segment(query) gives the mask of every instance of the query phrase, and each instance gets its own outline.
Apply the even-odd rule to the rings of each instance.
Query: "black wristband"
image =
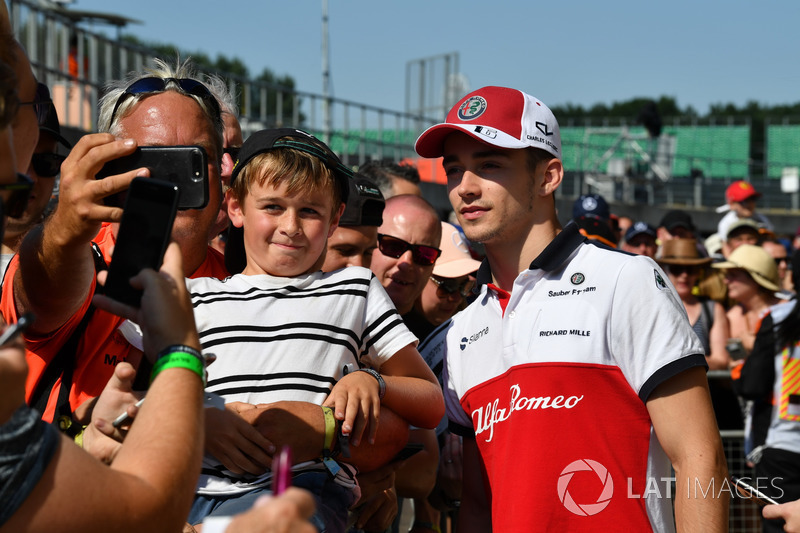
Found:
[[[196,357],[205,364],[205,359],[202,353],[196,349],[190,346],[186,345],[171,345],[166,347],[159,352],[156,357],[156,362],[162,357],[175,352],[185,353]]]
[[[386,384],[383,378],[379,372],[371,368],[362,368],[357,371],[365,372],[369,374],[375,378],[378,382],[379,386],[379,399],[383,399],[385,395],[386,391]]]

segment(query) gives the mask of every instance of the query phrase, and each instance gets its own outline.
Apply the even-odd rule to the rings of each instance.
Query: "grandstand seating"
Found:
[[[750,131],[748,126],[666,126],[663,131],[663,135],[675,136],[676,146],[671,172],[671,176],[690,176],[693,169],[699,169],[706,177],[717,178],[744,178],[748,176]],[[561,130],[565,169],[569,170],[595,172],[608,172],[608,159],[637,159],[625,142],[621,142],[621,136],[625,130],[621,128],[598,128],[566,127]],[[651,151],[644,127],[627,128],[628,137],[636,140],[645,151]],[[604,154],[608,155],[601,164],[597,164]],[[605,153],[612,147],[616,147],[610,155]]]
[[[800,166],[800,125],[768,125],[766,129],[766,160],[769,178],[777,178],[781,177],[783,168],[789,166]]]

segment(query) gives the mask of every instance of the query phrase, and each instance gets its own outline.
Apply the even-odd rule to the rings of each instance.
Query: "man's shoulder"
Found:
[[[346,281],[349,280],[369,280],[374,277],[370,269],[358,266],[350,266],[333,271],[324,273],[321,274],[320,280]]]

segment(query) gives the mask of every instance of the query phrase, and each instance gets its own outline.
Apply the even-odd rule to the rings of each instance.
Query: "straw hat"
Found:
[[[658,261],[659,264],[674,265],[692,265],[701,266],[710,264],[713,258],[701,257],[698,251],[695,239],[683,239],[677,238],[664,241],[661,250],[661,255]]]
[[[466,241],[459,230],[451,224],[445,222],[441,222],[442,232],[440,247],[442,251],[434,266],[433,273],[434,275],[446,278],[455,278],[467,275],[476,271],[480,267],[480,262],[472,258]]]
[[[753,245],[743,244],[734,250],[729,256],[727,261],[711,265],[713,268],[724,269],[731,269],[738,268],[746,270],[751,276],[755,282],[767,289],[774,291],[779,290],[779,278],[776,264],[773,258],[763,248]]]

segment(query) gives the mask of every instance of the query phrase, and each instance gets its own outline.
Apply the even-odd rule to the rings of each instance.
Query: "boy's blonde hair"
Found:
[[[260,186],[267,184],[275,188],[285,183],[288,194],[321,192],[332,198],[331,219],[335,216],[342,201],[340,188],[333,173],[318,157],[302,151],[291,148],[281,147],[256,155],[242,168],[231,187],[231,193],[242,206],[254,183]]]

